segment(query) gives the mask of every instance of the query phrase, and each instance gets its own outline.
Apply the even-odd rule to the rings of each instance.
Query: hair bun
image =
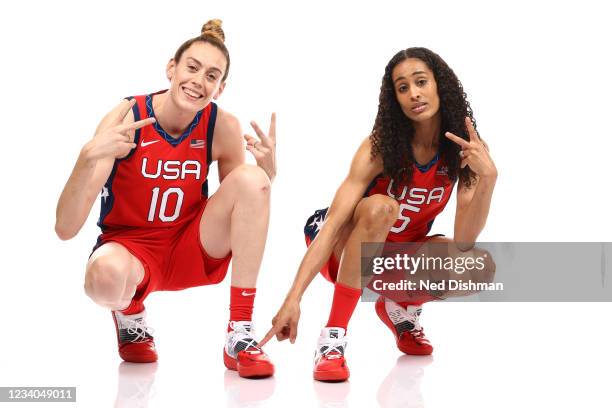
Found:
[[[211,36],[216,38],[223,42],[225,41],[225,36],[224,32],[221,27],[222,25],[222,20],[218,19],[211,19],[202,26],[201,33],[202,36]]]

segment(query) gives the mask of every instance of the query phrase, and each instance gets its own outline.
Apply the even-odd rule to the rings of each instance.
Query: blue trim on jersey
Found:
[[[211,101],[211,109],[206,133],[207,143],[207,163],[209,167],[212,160],[212,149],[214,132],[217,115],[217,105]]]
[[[431,169],[431,168],[439,159],[439,153],[436,153],[436,154],[429,163],[425,164],[426,165],[421,165],[416,162],[415,163],[416,168],[422,173],[424,173]],[[375,186],[378,180],[382,177],[383,177],[383,173],[380,173],[380,174],[376,176],[368,186],[365,191],[363,197],[367,197],[369,193]]]
[[[177,139],[174,138],[170,135],[160,126],[158,121],[152,124],[155,129],[168,143],[174,147],[178,145],[190,135],[194,128],[198,125],[202,115],[202,111],[198,111],[195,116],[191,123],[187,128],[183,134]],[[155,116],[152,104],[152,94],[150,94],[145,96],[145,104],[147,111],[149,117],[155,118]]]
[[[217,105],[213,102],[211,102],[211,108],[206,134],[207,158],[206,156],[207,168],[207,177],[202,185],[201,192],[202,197],[208,198],[209,189],[208,182],[208,174],[210,165],[212,162],[212,150],[214,131],[217,115]]]
[[[432,160],[428,163],[424,165],[422,165],[418,164],[415,160],[415,165],[418,170],[422,173],[424,173],[428,171],[439,159],[439,153],[436,153],[436,154]]]
[[[435,220],[435,216],[434,219],[431,220],[427,225],[427,230],[426,234],[428,234],[431,230],[432,227]]]
[[[201,190],[201,196],[206,199],[208,199],[209,190],[208,183],[208,179],[206,179],[202,185]]]
[[[112,191],[112,186],[114,178],[116,174],[119,163],[119,160],[115,160],[111,173],[103,188],[103,193],[105,187],[107,190],[108,196],[99,198],[101,199],[100,216],[97,225],[99,226],[103,233],[106,231],[107,227],[104,223],[105,219],[111,211],[113,207],[114,201],[114,195]]]
[[[102,240],[102,236],[101,235],[97,238],[96,243],[90,252],[89,259],[93,253],[101,246],[106,243]]]

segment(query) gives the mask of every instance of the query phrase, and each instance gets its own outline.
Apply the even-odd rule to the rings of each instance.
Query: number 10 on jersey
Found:
[[[164,191],[161,197],[161,202],[158,210],[158,205],[160,189],[158,186],[152,189],[152,197],[148,217],[148,222],[154,222],[156,214],[157,213],[159,219],[163,222],[170,222],[174,221],[179,217],[184,195],[182,189],[176,187],[170,188]],[[167,204],[171,194],[176,194],[176,205],[173,214],[169,215],[167,213]]]

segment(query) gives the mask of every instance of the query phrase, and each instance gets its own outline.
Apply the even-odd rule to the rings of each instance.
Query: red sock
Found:
[[[344,285],[340,283],[336,282],[334,291],[333,300],[328,322],[326,327],[340,327],[346,330],[350,319],[361,295],[361,290]]]
[[[251,321],[255,296],[256,294],[256,288],[242,288],[231,286],[230,291],[230,321]],[[228,324],[228,326],[228,332],[230,329]]]
[[[129,315],[141,313],[144,309],[144,305],[142,302],[138,301],[132,300],[128,307],[120,311],[123,315]]]

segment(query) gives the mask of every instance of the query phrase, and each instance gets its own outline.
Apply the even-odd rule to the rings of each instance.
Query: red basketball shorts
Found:
[[[207,202],[191,220],[182,225],[172,228],[130,229],[110,231],[100,235],[94,250],[109,242],[115,242],[123,246],[143,264],[145,274],[144,278],[137,288],[136,293],[129,308],[124,312],[129,313],[133,310],[137,310],[144,300],[151,292],[160,291],[175,291],[198,286],[216,284],[222,281],[227,273],[231,257],[231,252],[223,258],[218,259],[210,257],[201,245],[200,236],[200,221]]]

